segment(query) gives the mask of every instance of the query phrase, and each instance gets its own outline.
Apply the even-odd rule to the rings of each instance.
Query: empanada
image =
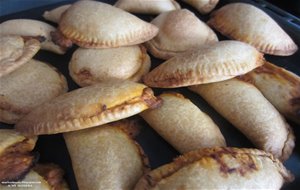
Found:
[[[285,120],[269,101],[265,98],[257,88],[251,84],[234,78],[232,79],[220,82],[208,84],[197,85],[189,87],[189,89],[201,95],[212,107],[237,128],[260,149],[264,150],[273,154],[277,158],[284,160],[288,159],[292,152],[295,145],[295,138],[292,130]]]
[[[29,171],[35,162],[37,158],[37,154],[31,152],[35,145],[37,138],[35,137],[26,137],[20,134],[12,129],[0,129],[0,190],[1,188],[1,182],[18,180],[23,178]]]
[[[79,189],[97,190],[101,189],[106,190],[110,189],[119,190],[131,190],[142,175],[148,171],[148,161],[141,148],[122,128],[126,128],[129,123],[123,120],[118,122],[96,127],[91,129],[87,129],[74,132],[64,133],[65,140],[72,162],[72,164],[76,179]]]
[[[284,30],[268,15],[260,9],[250,4],[242,3],[233,3],[227,5],[212,13],[210,20],[208,22],[209,25],[213,27],[224,35],[232,39],[243,41],[252,45],[262,52],[268,54],[284,56],[292,55],[297,51],[298,47]]]
[[[161,190],[180,189],[184,190],[197,189],[264,189],[275,189],[279,190],[282,186],[284,182],[291,182],[294,177],[283,165],[280,161],[276,159],[270,154],[256,149],[236,148],[227,148],[207,148],[189,152],[177,158],[171,163],[162,166],[143,176],[136,185],[135,190]]]
[[[69,4],[65,5],[63,5],[51,10],[47,11],[46,10],[43,14],[43,18],[44,18],[49,21],[51,21],[55,23],[59,23],[61,16],[71,5]]]
[[[15,125],[17,130],[25,134],[50,134],[78,130],[96,126],[125,118],[136,114],[150,107],[155,107],[159,105],[161,101],[154,96],[152,90],[145,85],[133,82],[127,80],[123,81],[119,80],[111,80],[90,86],[77,89],[55,98],[44,104],[39,106],[24,117]]]
[[[26,115],[37,106],[45,102],[66,92],[67,92],[68,88],[66,80],[64,76],[55,68],[49,65],[39,61],[31,60],[19,68],[11,73],[0,78],[0,121],[3,122],[12,124],[16,122]]]
[[[78,1],[68,8],[66,12],[63,14],[59,23],[59,31],[52,34],[52,35],[57,43],[63,46],[71,46],[70,41],[81,47],[88,48],[108,48],[133,45],[140,44],[153,38],[158,32],[158,27],[146,22],[131,14],[120,9],[104,3],[93,1]]]
[[[62,47],[55,44],[52,39],[50,35],[50,33],[56,30],[54,27],[44,22],[36,20],[28,19],[12,19],[14,20],[9,20],[4,22],[0,24],[0,35],[18,35],[24,37],[28,37],[39,38],[41,42],[41,49],[51,51],[58,54],[64,54],[66,51],[66,49]]]
[[[263,55],[260,53],[253,47],[245,43],[237,41],[222,41],[211,45],[206,45],[199,48],[182,53],[166,61],[145,75],[143,79],[146,85],[153,87],[166,88],[171,88],[194,85],[197,84],[208,83],[220,81],[232,78],[238,75],[244,74],[263,64],[264,60]]]
[[[113,5],[119,8],[132,13],[149,14],[159,14],[163,12],[166,12],[174,10],[179,9],[181,8],[179,4],[174,0],[127,0],[119,0]]]
[[[145,111],[140,114],[149,124],[153,128],[168,142],[180,152],[182,153],[201,148],[210,147],[226,146],[225,140],[218,127],[209,116],[208,116],[203,112],[195,105],[188,99],[184,98],[181,94],[175,93],[164,93],[159,96],[163,101],[162,106],[156,109],[148,110]]]
[[[147,48],[155,57],[163,59],[168,59],[178,54],[194,48],[198,48],[203,45],[217,43],[218,39],[216,35],[205,23],[200,20],[190,11],[186,9],[178,10],[162,13],[150,22],[155,25],[160,29],[158,35],[151,40],[145,43]]]
[[[215,8],[215,7],[219,1],[220,0],[182,0],[182,1],[187,3],[194,7],[196,9],[202,14],[206,14],[208,13]]]
[[[88,49],[80,48],[75,51],[72,56],[71,60],[69,64],[69,69],[70,75],[77,84],[81,86],[86,86],[105,81],[111,79],[117,79],[126,80],[139,81],[143,75],[147,73],[150,69],[151,63],[150,58],[147,53],[144,47],[140,46],[127,46],[129,47],[124,47],[104,49]]]
[[[0,77],[10,73],[18,68],[27,62],[37,53],[40,48],[40,43],[38,40],[34,39],[30,39],[26,40],[19,36],[1,36],[0,39]]]
[[[286,117],[290,119],[299,124],[300,124],[300,77],[293,73],[275,65],[271,63],[266,62],[263,66],[259,67],[247,74],[241,77],[242,79],[252,83],[259,89],[262,93],[277,109],[280,112]]]

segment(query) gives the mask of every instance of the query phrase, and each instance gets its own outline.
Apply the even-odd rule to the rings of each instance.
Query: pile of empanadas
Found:
[[[293,73],[271,63],[264,57],[264,53],[279,56],[288,56],[293,54],[299,49],[290,36],[269,16],[262,10],[250,4],[244,3],[234,3],[228,4],[211,13],[207,24],[192,11],[196,10],[203,14],[208,14],[217,5],[218,0],[189,1],[161,0],[117,0],[114,5],[92,0],[85,1],[80,0],[71,4],[64,5],[45,12],[43,16],[45,20],[21,19],[8,20],[0,24],[0,122],[14,125],[14,129],[0,129],[0,189],[7,189],[10,182],[36,180],[42,182],[34,189],[69,189],[63,178],[64,171],[54,164],[36,164],[39,155],[33,151],[38,135],[58,135],[62,133],[71,161],[74,174],[79,189],[126,189],[280,189],[284,183],[293,181],[293,174],[282,164],[292,155],[295,145],[295,136],[292,128],[285,118],[300,125],[300,77]],[[145,144],[149,139],[142,139],[145,127],[150,127],[177,151],[179,156],[170,163],[151,169],[151,157],[148,159]],[[201,105],[199,101],[205,101],[254,144],[252,148],[238,148],[231,144],[223,133],[222,123],[216,121],[215,117]],[[35,57],[42,49],[58,55],[65,65],[49,64]],[[230,39],[220,41],[214,29]],[[135,14],[151,15],[149,20],[139,18]]]

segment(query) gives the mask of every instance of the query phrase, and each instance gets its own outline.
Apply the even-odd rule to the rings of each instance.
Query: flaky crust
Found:
[[[54,98],[68,91],[68,87],[67,82],[64,76],[55,68],[45,63],[35,60],[31,60],[25,64],[18,69],[9,74],[5,76],[0,78],[0,95],[0,121],[2,122],[14,124],[37,106]]]
[[[87,189],[91,190],[102,189],[116,189],[131,190],[137,182],[140,177],[148,171],[148,161],[139,145],[128,136],[128,134],[122,130],[127,127],[128,122],[120,121],[89,129],[66,133],[64,135],[67,147],[71,157],[73,168],[76,178],[77,183],[80,189]]]
[[[129,81],[112,80],[86,87],[74,90],[58,97],[40,106],[39,106],[24,117],[15,125],[16,129],[25,134],[50,134],[77,130],[92,127],[114,121],[134,115],[144,110],[159,104],[159,100],[155,98],[151,89],[142,84]]]
[[[181,189],[185,190],[192,189],[276,189],[280,189],[284,181],[293,181],[293,176],[283,165],[280,161],[276,159],[270,154],[256,149],[234,148],[225,147],[223,148],[210,148],[202,149],[190,152],[179,157],[169,164],[164,165],[152,171],[148,174],[143,176],[137,184],[134,190],[165,189]]]
[[[167,60],[168,59],[178,54],[191,49],[198,48],[203,45],[217,43],[218,39],[215,33],[204,23],[200,20],[190,11],[186,9],[182,9],[163,13],[150,22],[155,25],[159,28],[159,34],[145,44],[150,53],[154,55],[155,57]]]
[[[295,145],[295,138],[292,130],[285,120],[269,101],[268,101],[254,85],[234,78],[232,79],[216,83],[191,86],[189,89],[199,94],[217,111],[237,128],[260,149],[264,150],[273,154],[277,158],[281,160],[286,160],[291,154]]]
[[[134,0],[119,0],[113,5],[119,8],[132,13],[149,14],[159,14],[163,12],[166,12],[174,10],[179,9],[181,8],[179,4],[174,0],[164,0],[154,1]]]
[[[235,76],[244,74],[263,64],[264,60],[263,55],[260,53],[253,47],[245,43],[237,41],[223,41],[210,45],[206,45],[194,50],[187,51],[172,58],[166,61],[151,71],[143,78],[146,85],[153,87],[166,88],[171,88],[194,85],[197,84],[208,83],[220,81],[235,77]]]
[[[199,11],[202,14],[206,14],[213,10],[219,1],[220,0],[181,0],[189,4]]]
[[[292,55],[297,51],[298,47],[289,36],[271,17],[261,10],[252,5],[244,3],[233,3],[227,5],[212,13],[210,20],[209,19],[208,24],[216,29],[224,35],[232,39],[243,41],[252,45],[262,52],[268,54],[284,56]]]
[[[182,153],[201,148],[210,147],[222,146],[226,146],[225,140],[218,127],[213,121],[210,117],[203,112],[195,105],[188,99],[184,98],[181,94],[175,93],[164,93],[159,96],[163,101],[162,106],[156,109],[148,110],[145,111],[140,114],[152,128],[156,130],[162,137],[180,152]]]
[[[290,119],[299,124],[300,124],[300,77],[293,73],[283,68],[268,62],[266,62],[263,66],[259,67],[247,74],[241,77],[244,80],[250,82],[256,86],[262,93],[276,108],[280,112],[286,117]]]
[[[149,40],[155,36],[158,32],[158,28],[122,10],[101,2],[91,1],[79,1],[75,3],[63,14],[59,23],[59,29],[65,37],[71,40],[81,47],[90,48],[107,48],[139,44]],[[93,14],[89,13],[93,12]]]

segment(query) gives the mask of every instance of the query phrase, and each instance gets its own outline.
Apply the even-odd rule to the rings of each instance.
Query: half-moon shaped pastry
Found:
[[[292,152],[295,145],[295,140],[293,132],[291,128],[280,114],[274,107],[261,93],[254,85],[234,78],[229,80],[215,83],[191,86],[189,89],[199,94],[218,112],[238,129],[254,143],[258,148],[271,153],[277,158],[284,161],[284,160],[288,159]]]
[[[1,48],[0,55],[0,77],[1,77],[15,70],[27,62],[37,53],[40,48],[40,44],[38,40],[34,39],[30,39],[26,40],[19,36],[1,36],[0,39],[0,50]]]
[[[132,13],[149,14],[159,14],[163,12],[166,12],[174,10],[179,9],[181,8],[179,4],[174,0],[158,0],[160,1],[154,0],[146,0],[148,1],[142,0],[119,0],[113,5],[119,8]]]
[[[104,3],[93,1],[78,1],[68,8],[66,12],[63,14],[59,23],[59,29],[58,33],[54,34],[57,43],[61,44],[66,42],[65,37],[81,47],[88,48],[110,48],[114,47],[134,45],[142,43],[151,39],[158,33],[158,27],[146,22],[131,14],[120,9]]]
[[[225,6],[216,11],[212,14],[208,24],[213,27],[224,35],[232,39],[239,40],[250,44],[257,48],[260,51],[267,54],[286,56],[294,54],[297,51],[298,47],[284,30],[268,15],[263,11],[256,7],[252,5],[244,3],[232,3]]]
[[[0,24],[0,35],[18,35],[24,37],[33,37],[38,39],[43,42],[41,42],[41,49],[50,51],[59,54],[64,54],[66,50],[66,49],[59,46],[55,44],[54,43],[50,35],[51,32],[56,30],[54,27],[44,22],[36,20],[28,19],[12,19],[14,20],[9,20],[4,22]]]
[[[70,75],[77,84],[81,86],[86,86],[112,79],[139,81],[143,75],[150,71],[151,63],[150,58],[147,53],[145,48],[141,46],[127,46],[129,47],[124,47],[104,49],[88,49],[80,48],[75,51],[72,56],[71,60],[69,64],[69,69]]]
[[[194,7],[196,9],[202,14],[206,14],[208,13],[215,8],[215,7],[219,1],[220,0],[182,0],[182,1],[187,3]]]
[[[126,128],[128,124],[125,120],[117,122],[89,129],[82,130],[74,132],[64,133],[65,140],[72,162],[72,164],[76,179],[79,189],[97,190],[101,189],[105,190],[109,189],[132,190],[140,177],[148,171],[148,161],[141,148],[122,128]]]
[[[226,146],[225,140],[218,127],[213,121],[210,117],[203,112],[195,105],[188,99],[184,98],[181,94],[175,93],[164,93],[159,96],[164,101],[161,107],[154,109],[145,111],[140,114],[152,128],[156,130],[158,133],[160,135],[176,149],[182,153],[201,148],[209,147],[213,147]]]
[[[244,74],[263,64],[264,60],[263,55],[260,53],[253,47],[245,43],[237,41],[222,41],[211,45],[206,45],[196,49],[188,51],[171,58],[160,65],[147,74],[143,79],[146,85],[153,87],[166,88],[173,88],[220,81],[232,78],[238,75]]]
[[[12,129],[0,129],[0,190],[1,188],[1,182],[14,181],[21,179],[27,174],[33,165],[36,161],[37,155],[31,152],[35,145],[37,138],[35,137],[26,137],[20,134]]]
[[[290,119],[299,124],[300,124],[300,77],[293,73],[275,65],[271,63],[266,62],[263,66],[259,67],[247,74],[241,77],[242,79],[252,83],[256,86],[269,101],[273,104],[276,109],[289,119]]]
[[[200,20],[190,11],[186,9],[177,10],[163,13],[150,22],[155,25],[160,29],[158,35],[151,40],[145,43],[146,46],[150,53],[154,55],[155,57],[163,59],[168,59],[176,55],[176,54],[184,52],[191,49],[198,48],[203,45],[217,43],[218,39],[216,35],[205,23]]]
[[[145,85],[129,81],[111,80],[90,86],[74,90],[51,100],[44,104],[39,106],[24,117],[14,126],[19,131],[25,134],[50,134],[78,130],[96,126],[118,120],[131,116],[151,107],[155,107],[159,105],[161,101],[154,96],[152,90]]]
[[[31,60],[11,73],[0,78],[0,95],[0,121],[3,122],[13,124],[26,115],[37,106],[52,99],[53,98],[65,93],[68,89],[67,83],[65,77],[53,67],[49,65],[39,61]]]
[[[227,148],[207,148],[189,152],[177,158],[171,163],[162,166],[143,176],[136,185],[135,190],[156,190],[183,189],[185,190],[194,189],[275,189],[279,190],[282,186],[284,182],[291,182],[294,178],[292,174],[285,168],[281,162],[268,153],[256,149],[234,148]]]
[[[49,21],[51,21],[55,23],[59,23],[61,16],[71,5],[69,4],[65,5],[63,5],[51,10],[47,11],[46,10],[43,14],[43,18]]]

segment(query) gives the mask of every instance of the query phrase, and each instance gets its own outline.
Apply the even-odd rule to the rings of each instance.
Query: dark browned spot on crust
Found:
[[[70,39],[66,38],[59,30],[55,30],[57,31],[52,31],[50,32],[51,38],[54,43],[59,46],[64,50],[68,49],[68,48],[72,47],[73,43]]]
[[[143,101],[147,104],[149,108],[154,109],[160,107],[162,104],[162,99],[158,97],[156,97],[153,95],[153,91],[149,88],[145,88],[143,91],[142,97],[141,97]]]
[[[27,41],[33,39],[40,41],[38,42],[42,42],[46,41],[46,37],[44,36],[23,36],[21,37],[25,40],[23,41]]]
[[[78,73],[77,72],[78,77],[82,80],[88,80],[92,78],[92,75],[89,69],[85,68],[81,68],[83,69],[80,69]]]

